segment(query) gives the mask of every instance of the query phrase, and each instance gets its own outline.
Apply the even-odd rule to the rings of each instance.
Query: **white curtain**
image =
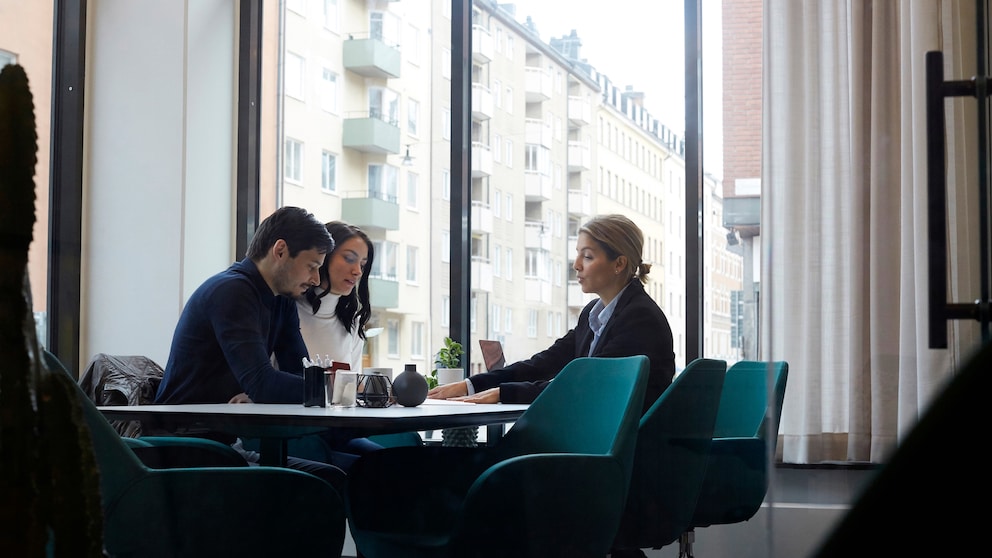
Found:
[[[764,104],[763,109],[761,349],[766,358],[789,361],[790,371],[780,430],[782,460],[793,463],[832,461],[883,461],[915,424],[958,364],[979,342],[977,323],[949,322],[949,349],[932,351],[928,346],[927,197],[925,52],[943,50],[945,80],[967,79],[975,75],[975,3],[969,0],[766,0],[764,6]],[[948,301],[969,302],[978,299],[977,174],[975,99],[947,102],[949,285]]]

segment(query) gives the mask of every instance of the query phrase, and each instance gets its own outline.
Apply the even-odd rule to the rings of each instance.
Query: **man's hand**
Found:
[[[471,395],[449,398],[453,400],[479,404],[494,404],[500,402],[500,387],[496,387]]]
[[[253,402],[247,394],[242,392],[234,396],[230,399],[228,403],[230,404],[249,403]]]

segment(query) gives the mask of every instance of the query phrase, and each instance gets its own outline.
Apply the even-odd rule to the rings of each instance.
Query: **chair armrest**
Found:
[[[247,467],[247,461],[234,448],[217,441],[203,438],[172,436],[146,436],[139,438],[123,438],[135,454],[146,466],[156,469],[164,469],[194,467]]]

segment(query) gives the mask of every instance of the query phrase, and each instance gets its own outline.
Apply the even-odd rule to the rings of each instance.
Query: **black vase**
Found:
[[[423,403],[426,398],[428,391],[428,385],[425,377],[418,372],[415,364],[406,364],[403,372],[398,375],[392,382],[392,388],[396,401],[401,405],[409,407],[414,407]]]

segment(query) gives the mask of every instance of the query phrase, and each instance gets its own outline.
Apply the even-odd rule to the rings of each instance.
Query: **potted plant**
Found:
[[[435,361],[435,367],[427,377],[429,389],[441,384],[449,383],[464,378],[464,373],[461,367],[461,361],[460,357],[464,354],[463,346],[449,337],[445,337],[443,346],[438,352]]]

